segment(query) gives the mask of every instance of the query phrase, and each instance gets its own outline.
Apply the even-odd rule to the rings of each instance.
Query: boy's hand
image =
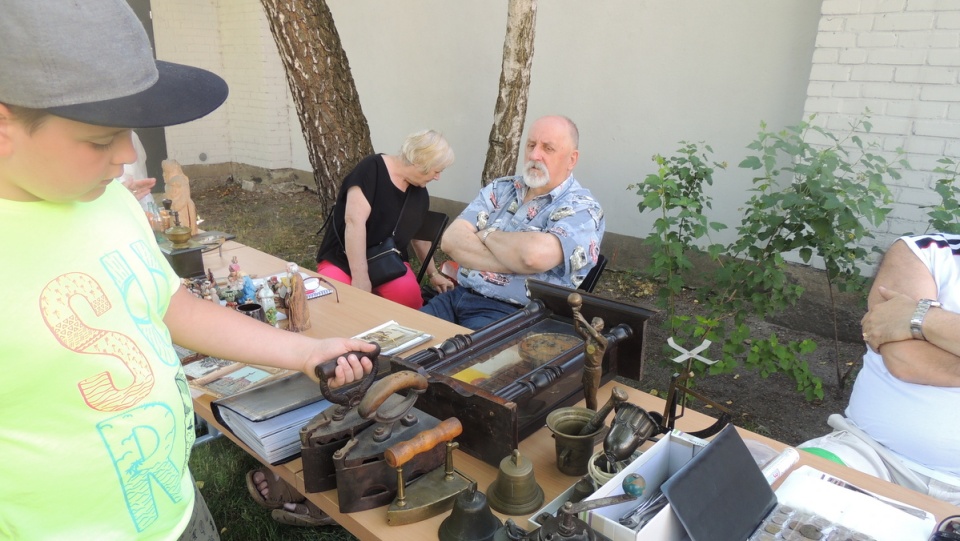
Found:
[[[319,381],[314,370],[319,365],[326,362],[337,362],[335,378],[328,380],[327,384],[331,389],[339,387],[360,379],[374,369],[372,361],[365,356],[359,358],[355,355],[344,356],[346,353],[358,351],[368,353],[374,352],[377,348],[376,344],[356,339],[338,338],[330,338],[317,341],[317,346],[313,353],[304,365],[303,372],[315,381]]]

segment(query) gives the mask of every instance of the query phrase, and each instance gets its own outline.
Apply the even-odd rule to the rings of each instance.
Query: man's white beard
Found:
[[[525,185],[529,188],[535,189],[547,185],[550,181],[550,177],[549,172],[544,164],[540,162],[528,161],[525,165],[523,178]]]

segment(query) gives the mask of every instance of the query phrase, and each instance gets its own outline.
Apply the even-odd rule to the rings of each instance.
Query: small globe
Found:
[[[629,473],[624,479],[622,483],[622,487],[625,493],[637,497],[643,496],[646,486],[646,481],[642,476],[636,473]]]

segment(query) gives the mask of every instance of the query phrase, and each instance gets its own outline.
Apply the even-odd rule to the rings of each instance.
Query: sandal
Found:
[[[299,503],[304,501],[305,497],[297,491],[277,475],[267,468],[260,468],[258,469],[249,471],[246,475],[246,483],[248,491],[255,502],[262,507],[269,509],[281,509],[285,503]],[[268,486],[269,497],[265,498],[258,488],[257,484],[254,480],[254,473],[261,472]]]
[[[271,517],[277,522],[285,525],[310,527],[336,525],[334,519],[313,504],[313,503],[306,499],[303,503],[297,503],[295,511],[289,511],[285,509],[274,509],[271,513]]]

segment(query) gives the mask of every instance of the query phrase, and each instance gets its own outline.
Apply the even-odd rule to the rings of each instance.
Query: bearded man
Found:
[[[603,210],[588,189],[583,188],[571,173],[578,160],[579,133],[575,124],[565,116],[547,116],[539,119],[531,126],[525,148],[523,175],[499,178],[487,185],[446,230],[441,241],[441,249],[459,264],[456,287],[431,299],[421,310],[435,316],[477,330],[514,312],[527,303],[526,279],[533,278],[576,289],[597,262],[605,226]]]

